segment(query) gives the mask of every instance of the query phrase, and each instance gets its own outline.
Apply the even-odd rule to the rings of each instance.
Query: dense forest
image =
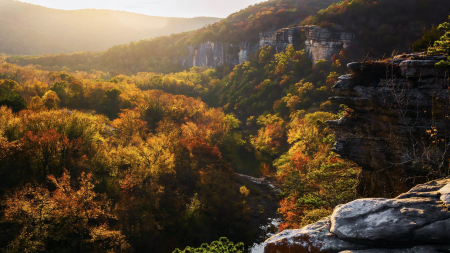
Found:
[[[195,31],[161,37],[151,40],[145,40],[128,44],[116,46],[100,53],[82,53],[51,55],[32,57],[10,57],[9,62],[21,65],[36,64],[47,70],[60,70],[64,67],[74,70],[86,70],[95,69],[115,74],[135,74],[139,72],[156,72],[167,73],[185,70],[176,60],[188,52],[187,47],[211,40],[221,42],[228,45],[236,45],[242,42],[259,42],[259,33],[275,30],[299,23],[308,16],[314,14],[319,10],[338,0],[270,0],[247,8],[231,15],[227,18],[216,23]]]
[[[34,57],[0,56],[0,212],[0,249],[6,252],[196,252],[220,252],[225,248],[244,253],[260,237],[250,224],[266,214],[266,207],[253,204],[262,201],[278,202],[251,185],[238,180],[237,173],[270,178],[278,188],[279,212],[283,219],[278,229],[299,228],[329,215],[335,206],[359,198],[356,188],[360,167],[330,151],[334,144],[334,136],[326,121],[353,114],[352,110],[329,102],[333,85],[347,70],[347,63],[367,56],[380,57],[395,50],[429,50],[429,54],[448,53],[449,44],[448,23],[432,27],[444,21],[450,12],[444,1],[407,1],[408,12],[399,7],[404,1],[347,0],[334,4],[330,1],[271,0],[242,10],[215,24],[193,32],[177,34],[115,47],[101,53],[80,53],[69,55],[50,55]],[[330,28],[359,31],[355,44],[332,57],[313,64],[308,57],[304,44],[288,46],[284,52],[276,53],[273,47],[263,47],[252,54],[249,61],[233,66],[226,65],[211,69],[196,67],[185,69],[172,63],[171,59],[191,45],[208,40],[221,40],[236,44],[240,39],[255,40],[259,32],[300,24],[314,24]]]
[[[156,17],[121,11],[102,10],[90,9],[72,11],[52,9],[13,0],[0,0],[0,53],[11,55],[34,55],[68,53],[83,52],[87,51],[96,52],[102,51],[116,45],[183,32],[195,30],[216,22],[221,19],[208,17],[188,18],[178,18]]]
[[[363,60],[367,53],[373,59],[379,59],[390,56],[395,52],[402,53],[411,51],[413,42],[419,38],[424,30],[445,21],[450,10],[446,0],[418,1],[414,0],[402,1],[386,1],[360,0],[344,1],[332,4],[338,0],[271,0],[247,8],[231,15],[227,18],[216,23],[195,31],[127,44],[113,47],[100,53],[83,53],[37,56],[38,57],[11,57],[6,61],[23,66],[33,64],[42,69],[55,71],[69,69],[73,71],[87,71],[94,69],[112,73],[114,75],[122,74],[131,75],[143,72],[171,73],[186,70],[177,60],[188,53],[188,47],[208,41],[217,41],[229,46],[234,45],[237,50],[236,46],[241,42],[254,43],[259,41],[259,33],[263,32],[272,31],[290,26],[307,25],[315,25],[335,29],[342,29],[356,33],[357,37],[350,47],[342,53],[345,57],[352,60]]]
[[[429,29],[432,25],[436,26],[445,21],[450,11],[450,7],[446,1],[434,0],[407,0],[403,1],[375,0],[346,0],[332,5],[313,16],[308,18],[301,23],[305,25],[313,24],[322,27],[334,28],[336,27],[349,31],[357,31],[358,34],[355,40],[347,51],[349,58],[358,58],[358,56],[369,54],[372,59],[381,59],[383,56],[388,57],[393,54],[399,54],[413,51],[412,44],[419,38],[423,31]],[[421,49],[426,52],[426,48]],[[433,45],[429,44],[425,47]]]

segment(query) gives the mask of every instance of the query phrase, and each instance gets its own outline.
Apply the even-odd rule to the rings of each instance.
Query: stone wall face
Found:
[[[340,51],[348,47],[354,38],[355,34],[341,31],[322,28],[315,26],[299,26],[301,27],[286,28],[274,32],[262,33],[260,35],[260,47],[271,46],[275,48],[276,53],[279,53],[285,50],[288,45],[293,45],[305,38],[306,50],[311,61],[315,64],[321,59],[330,60],[334,54],[339,54]]]
[[[199,45],[189,47],[189,53],[184,57],[179,60],[180,64],[188,68],[195,66],[212,68],[223,65],[227,63],[234,65],[240,64],[248,60],[250,54],[265,46],[273,46],[277,54],[283,51],[290,45],[294,45],[302,41],[306,36],[306,49],[308,56],[314,64],[321,59],[330,60],[333,55],[338,53],[349,45],[354,37],[353,34],[343,32],[320,28],[316,26],[304,26],[300,27],[286,28],[271,32],[260,33],[260,40],[258,44],[253,44],[249,42],[242,42],[237,45],[232,45],[226,46],[222,43],[209,41]]]
[[[377,197],[393,197],[407,190],[416,184],[437,176],[444,170],[448,170],[448,161],[450,157],[450,93],[448,79],[445,72],[434,66],[443,57],[424,57],[420,55],[401,55],[387,62],[352,63],[348,66],[353,71],[351,75],[342,76],[332,89],[336,97],[330,98],[332,102],[347,105],[351,110],[340,120],[330,122],[330,126],[334,129],[336,140],[334,151],[343,157],[352,160],[361,166],[363,171],[360,176],[359,192],[364,196]]]
[[[327,29],[320,28],[316,26],[307,26],[303,28],[306,38],[306,49],[309,57],[313,63],[313,64],[317,63],[320,59],[331,60],[332,55],[338,54],[342,50],[348,47],[353,39],[355,35],[351,33],[335,31]]]
[[[295,27],[293,28],[286,28],[271,32],[264,33],[260,33],[260,39],[259,48],[266,46],[272,46],[275,50],[276,54],[282,52],[286,49],[288,45],[294,45],[301,37],[301,33],[302,27]]]

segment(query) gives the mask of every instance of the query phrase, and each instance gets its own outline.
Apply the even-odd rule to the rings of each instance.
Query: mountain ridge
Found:
[[[220,18],[208,17],[184,18],[149,16],[143,14],[114,10],[95,9],[63,10],[54,9],[32,4],[15,1],[3,0],[0,4],[0,17],[7,22],[0,23],[0,52],[10,55],[34,55],[49,54],[70,53],[86,51],[97,52],[105,50],[115,45],[128,43],[134,41],[168,35],[197,29],[220,20]]]

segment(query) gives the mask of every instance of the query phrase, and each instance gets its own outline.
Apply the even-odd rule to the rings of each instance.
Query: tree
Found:
[[[446,54],[450,53],[450,23],[446,22],[443,22],[445,23],[439,25],[437,29],[442,30],[446,33],[439,39],[434,42],[434,46],[429,48],[428,51],[429,54]],[[444,67],[450,67],[450,56],[447,61],[443,60],[436,64],[437,66]],[[450,15],[449,18],[450,20]]]
[[[120,111],[120,95],[123,91],[117,88],[113,88],[108,90],[105,93],[106,97],[103,102],[105,109],[104,109],[107,115],[110,119],[114,119],[117,118],[118,114]]]
[[[69,85],[67,81],[62,81],[58,82],[54,82],[54,83],[50,89],[51,90],[55,92],[60,100],[61,106],[64,107],[66,106],[66,90],[68,86]],[[63,74],[60,76],[64,76]]]
[[[2,106],[2,105],[10,107],[14,112],[18,112],[24,109],[26,109],[28,104],[27,103],[23,96],[17,94],[10,92],[12,93],[8,93],[2,96],[0,96],[0,106]]]
[[[412,46],[412,50],[415,52],[422,52],[427,51],[429,47],[430,47],[442,36],[442,32],[436,26],[432,26],[428,31],[424,29],[422,37],[418,40],[414,42]]]
[[[226,237],[222,237],[217,241],[215,241],[209,244],[205,243],[203,244],[198,248],[196,248],[188,247],[183,250],[177,249],[172,252],[175,253],[244,253],[244,245],[241,241],[241,243],[233,244],[235,243],[229,241]]]
[[[8,93],[12,92],[20,87],[18,83],[16,81],[7,79],[8,80],[0,80],[0,90],[3,90]],[[1,95],[1,91],[0,93]]]
[[[131,248],[120,231],[111,229],[107,221],[117,219],[111,212],[111,204],[106,200],[105,196],[97,194],[94,190],[95,184],[91,174],[81,174],[78,183],[78,189],[74,188],[67,170],[59,179],[49,175],[48,180],[56,190],[50,191],[42,186],[28,185],[17,191],[6,199],[5,204],[6,208],[2,222],[17,226],[18,228],[8,246],[8,250],[14,252],[128,252]]]
[[[55,91],[49,90],[44,95],[42,99],[45,106],[49,109],[54,109],[59,107],[60,100]]]

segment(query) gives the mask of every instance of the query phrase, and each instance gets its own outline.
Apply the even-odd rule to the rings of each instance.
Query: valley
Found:
[[[372,237],[365,237],[355,244],[361,234],[346,233],[347,215],[359,217],[356,203],[375,203],[385,206],[402,221],[416,212],[408,209],[409,198],[422,198],[413,207],[419,214],[440,213],[435,225],[447,218],[448,208],[437,199],[446,194],[446,179],[449,175],[449,65],[450,7],[445,0],[344,0],[271,0],[252,5],[223,19],[205,18],[162,18],[105,10],[60,11],[9,0],[0,0],[0,17],[6,20],[0,32],[0,50],[0,88],[0,233],[0,250],[7,252],[227,252],[239,253],[302,252],[338,252],[346,250],[385,250],[390,247],[389,236],[383,237],[381,247],[371,244]],[[405,233],[399,238],[406,243],[391,248],[437,249],[445,251],[446,232],[432,234],[438,237],[416,242]],[[54,15],[64,16],[64,22],[49,26]],[[22,10],[31,12],[26,20],[16,15]],[[362,221],[349,230],[359,231],[367,224]],[[385,217],[375,207],[366,213]],[[52,34],[43,40],[35,33]],[[431,191],[427,184],[440,186]],[[153,27],[147,24],[167,25],[163,27]],[[47,13],[48,19],[38,16]]]

